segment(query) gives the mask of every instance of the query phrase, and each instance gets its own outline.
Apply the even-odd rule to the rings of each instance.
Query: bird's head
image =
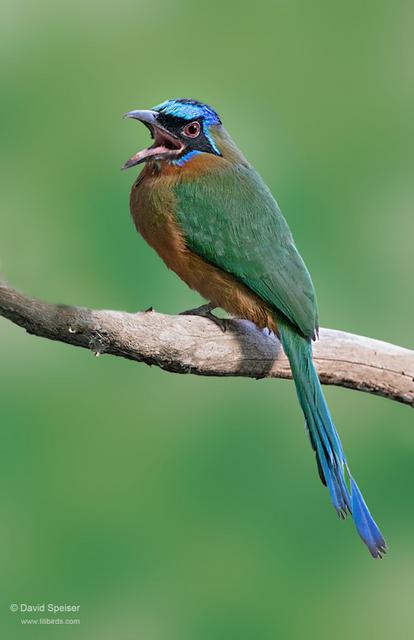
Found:
[[[171,99],[149,110],[137,110],[126,113],[125,117],[138,120],[147,126],[154,141],[151,146],[135,154],[124,164],[123,170],[147,161],[164,161],[181,167],[191,158],[202,153],[212,154],[218,156],[222,155],[215,139],[215,131],[222,125],[219,116],[211,107],[195,100],[185,99]]]

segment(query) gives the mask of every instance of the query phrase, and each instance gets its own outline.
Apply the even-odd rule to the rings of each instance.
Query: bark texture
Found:
[[[50,304],[31,298],[17,291],[5,283],[0,283],[0,315],[23,328],[30,334],[88,349],[97,355],[109,354],[157,366],[169,372],[214,376],[230,376],[291,378],[289,364],[276,337],[266,331],[259,331],[249,321],[229,320],[225,334],[212,320],[192,315],[173,316],[152,312],[131,313],[106,310],[94,310],[70,306]],[[330,329],[320,329],[320,340],[314,344],[314,361],[322,383],[342,386],[383,396],[414,407],[414,351],[369,338]]]

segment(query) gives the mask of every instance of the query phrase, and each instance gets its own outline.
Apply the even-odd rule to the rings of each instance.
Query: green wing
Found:
[[[223,170],[206,172],[195,180],[179,182],[175,188],[177,202],[176,217],[190,249],[212,264],[232,274],[276,310],[280,311],[308,337],[312,337],[317,329],[317,308],[314,289],[308,270],[296,248],[288,226],[268,188],[252,167],[240,165],[230,165]]]

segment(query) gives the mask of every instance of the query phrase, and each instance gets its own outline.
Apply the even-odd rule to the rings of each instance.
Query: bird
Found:
[[[318,338],[319,323],[315,290],[308,270],[294,242],[292,234],[270,189],[238,148],[213,108],[197,100],[181,98],[168,100],[149,109],[128,111],[124,116],[144,123],[153,139],[151,146],[136,153],[123,165],[124,169],[146,164],[131,187],[130,208],[136,229],[167,265],[192,289],[198,292],[208,302],[192,312],[221,322],[211,311],[219,307],[234,317],[250,320],[259,329],[266,329],[277,336],[289,361],[298,399],[304,415],[306,429],[315,455],[320,479],[327,488],[334,508],[341,519],[351,514],[358,533],[374,558],[382,558],[387,550],[387,544],[372,516],[352,475],[322,390],[312,359],[312,342]]]

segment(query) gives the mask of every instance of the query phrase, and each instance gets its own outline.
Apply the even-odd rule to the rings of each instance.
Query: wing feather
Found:
[[[248,165],[229,166],[224,170],[207,172],[195,180],[179,182],[175,188],[177,203],[176,216],[188,246],[204,259],[230,273],[257,294],[277,311],[281,312],[307,337],[313,337],[318,325],[315,291],[309,273],[295,246],[290,230],[274,198],[258,174]]]

